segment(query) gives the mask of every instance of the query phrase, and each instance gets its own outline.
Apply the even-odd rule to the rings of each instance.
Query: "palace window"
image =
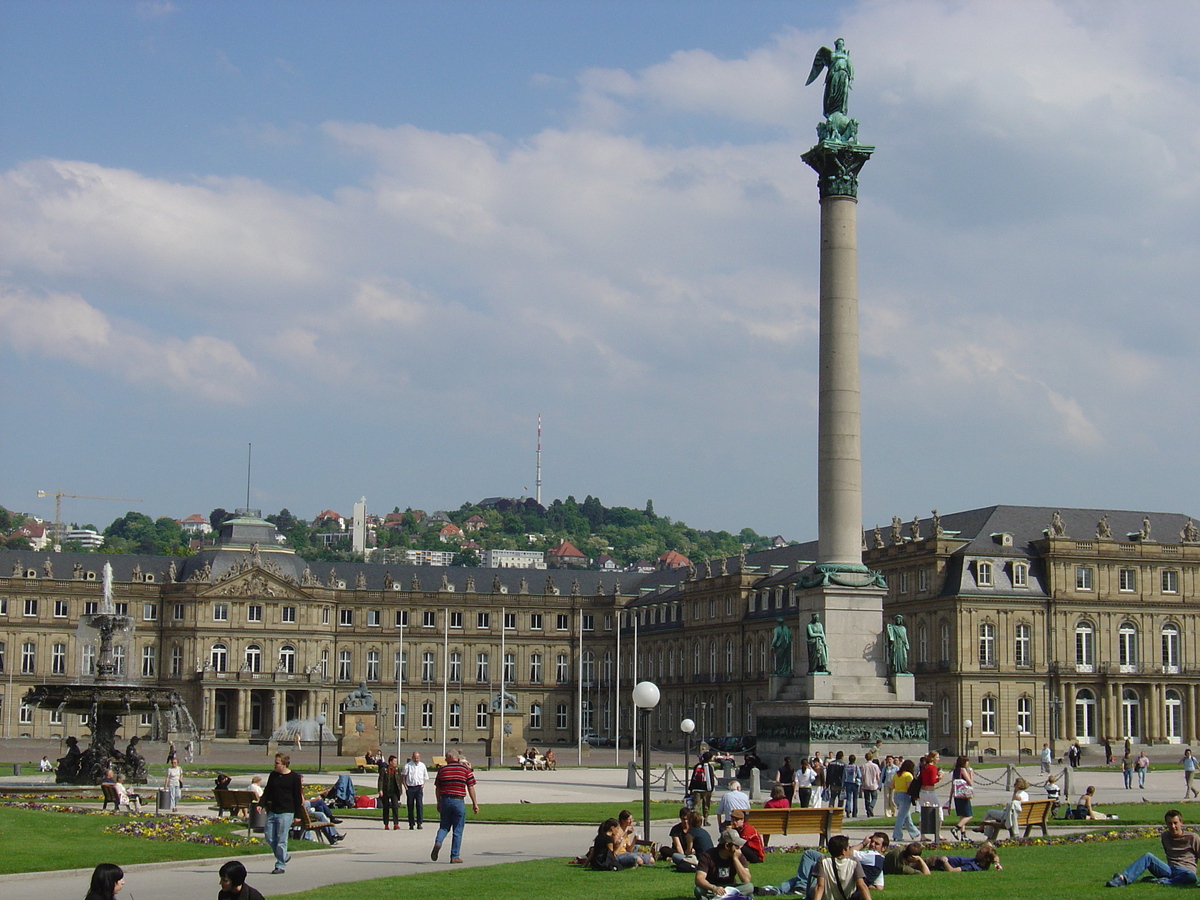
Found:
[[[463,615],[461,611],[451,611],[449,614],[449,627],[452,629],[461,629],[463,626]]]
[[[477,612],[477,629],[484,630],[490,629],[490,612]]]
[[[251,604],[247,606],[247,622],[263,622],[263,607],[258,604]]]
[[[61,643],[55,643],[52,647],[52,674],[57,675],[64,675],[66,672],[66,645]]]
[[[284,605],[281,609],[281,621],[284,623],[296,623],[297,619],[297,607]],[[329,611],[326,607],[323,611],[323,624],[328,624],[328,615]]]
[[[543,629],[543,618],[541,613],[530,613],[530,629],[532,630],[539,631]]]
[[[24,599],[24,616],[29,617],[36,617],[38,614],[38,602],[37,598],[28,597]]]
[[[1031,640],[1032,630],[1030,624],[1023,623],[1016,625],[1014,641],[1014,662],[1017,667],[1028,667],[1032,665]]]
[[[377,609],[367,609],[367,623],[368,627],[380,627],[381,623],[381,611]]]
[[[462,668],[462,654],[456,650],[449,653],[448,662],[448,672],[447,679],[449,683],[457,683],[461,682]]]
[[[1136,591],[1137,580],[1136,575],[1136,570],[1131,568],[1120,568],[1118,574],[1118,587],[1120,592],[1132,592]]]
[[[996,633],[995,626],[990,623],[984,623],[979,626],[979,663],[981,667],[996,667],[996,657],[995,653]]]
[[[338,666],[338,681],[350,681],[352,676],[352,652],[348,649],[343,649],[339,651]]]
[[[380,652],[376,649],[372,649],[367,652],[366,667],[366,680],[369,682],[378,682],[380,679]]]
[[[1091,567],[1080,566],[1075,569],[1075,586],[1077,591],[1093,591],[1094,571]]]
[[[1162,627],[1161,637],[1162,664],[1164,673],[1177,674],[1180,670],[1180,628],[1171,622]]]
[[[1133,623],[1125,622],[1120,625],[1118,633],[1118,655],[1121,672],[1136,672],[1138,663],[1137,630]]]
[[[542,727],[542,708],[540,703],[536,702],[530,704],[529,723],[529,727],[534,730],[540,730]]]
[[[568,614],[562,613],[556,614],[556,627],[557,631],[564,632],[569,630],[569,618]]]
[[[489,710],[488,705],[485,701],[479,701],[476,707],[476,729],[485,731],[488,727]]]
[[[296,670],[296,650],[291,644],[285,644],[280,647],[279,662],[279,669],[283,672],[289,674],[294,674]]]
[[[228,621],[228,604],[224,603],[213,603],[213,621]]]
[[[422,615],[422,628],[436,628],[436,611],[432,610],[425,610]]]
[[[489,655],[485,652],[479,652],[477,655],[476,683],[480,684],[486,684],[490,683],[490,676]]]
[[[421,713],[421,728],[427,730],[432,729],[434,725],[434,707],[431,701],[426,700],[422,702]]]
[[[209,660],[211,668],[218,672],[222,672],[226,671],[228,658],[228,647],[223,643],[218,642],[211,647]]]
[[[1178,593],[1178,571],[1174,570],[1163,570],[1161,574],[1162,588],[1162,592],[1166,594],[1173,594]]]
[[[561,730],[567,729],[569,723],[568,712],[568,708],[566,704],[558,704],[556,707],[556,729]]]
[[[1094,628],[1089,621],[1081,621],[1075,628],[1076,655],[1076,670],[1082,672],[1092,672],[1094,667]]]
[[[245,668],[251,673],[261,673],[262,652],[261,647],[255,644],[250,644],[245,651]]]
[[[342,626],[353,626],[353,609],[349,608],[344,608],[339,610],[339,624]]]
[[[433,651],[425,651],[422,655],[421,681],[426,684],[435,682],[435,655]]]
[[[1028,587],[1028,578],[1029,568],[1027,564],[1021,563],[1015,563],[1013,566],[1013,586],[1023,588]]]
[[[992,586],[993,582],[992,569],[992,563],[982,561],[977,563],[977,582],[979,586]]]
[[[511,684],[516,682],[516,658],[514,653],[505,653],[503,661],[503,669],[502,680],[504,684]]]
[[[68,601],[63,599],[54,600],[54,616],[57,618],[65,618],[68,614]]]
[[[407,610],[395,610],[395,628],[405,628],[409,627],[409,618]]]
[[[1017,699],[1017,731],[1021,734],[1028,734],[1032,733],[1032,699],[1027,696],[1022,696]]]
[[[448,710],[448,727],[452,729],[461,729],[461,706],[459,702],[455,701],[450,704]]]
[[[542,684],[542,671],[543,663],[541,654],[536,652],[531,654],[530,659],[530,684]]]
[[[995,734],[997,726],[997,700],[994,696],[988,695],[981,698],[980,715],[981,721],[980,725],[982,734]]]
[[[567,684],[570,680],[570,669],[568,655],[559,653],[556,658],[556,682],[559,684]]]

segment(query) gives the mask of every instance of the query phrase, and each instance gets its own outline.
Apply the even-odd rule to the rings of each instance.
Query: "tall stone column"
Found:
[[[799,756],[814,750],[842,749],[857,753],[877,740],[907,757],[923,753],[929,746],[929,704],[914,702],[914,685],[905,652],[891,653],[890,639],[902,652],[908,635],[901,620],[885,625],[881,608],[886,585],[881,574],[862,565],[861,448],[856,208],[859,173],[875,149],[857,143],[858,123],[847,115],[848,94],[854,77],[849,54],[840,38],[832,50],[823,46],[816,54],[809,84],[825,69],[824,121],[817,126],[818,143],[801,157],[819,175],[820,227],[818,455],[818,550],[816,563],[797,577],[797,643],[804,642],[802,673],[787,681],[772,679],[774,698],[756,705],[760,754],[773,763],[786,752]]]

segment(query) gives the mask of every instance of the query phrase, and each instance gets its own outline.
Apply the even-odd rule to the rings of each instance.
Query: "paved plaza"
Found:
[[[591,752],[589,767],[566,766],[554,772],[478,768],[480,815],[468,818],[463,847],[464,865],[473,866],[543,858],[567,859],[584,853],[595,834],[595,825],[563,826],[487,824],[489,803],[607,802],[614,812],[629,807],[640,818],[641,790],[627,787],[628,771],[614,766],[614,751]],[[422,831],[384,831],[379,819],[347,818],[341,828],[349,837],[336,847],[294,854],[286,875],[271,877],[272,856],[245,856],[250,882],[270,896],[342,882],[449,869],[447,852],[437,864],[428,859],[437,821],[428,822]],[[175,900],[210,900],[217,889],[217,869],[231,855],[210,860],[126,866],[127,889],[135,897],[171,897]],[[1095,784],[1101,806],[1105,802],[1180,802],[1187,821],[1196,821],[1200,810],[1182,802],[1183,776],[1177,765],[1164,759],[1150,772],[1145,790],[1124,791],[1118,769],[1072,773],[1072,799],[1089,784]],[[83,896],[89,870],[0,876],[5,891],[21,883],[53,897]],[[270,771],[264,747],[213,748],[184,769],[215,769],[223,765],[251,765],[261,760],[263,775]],[[1006,800],[1003,769],[985,769],[978,772],[975,806],[977,814]],[[0,793],[52,784],[52,776],[25,773],[20,776],[0,776]],[[305,780],[330,784],[337,773],[346,771],[346,761],[326,757],[325,764],[334,770]],[[652,799],[682,799],[681,789],[661,790],[662,765],[658,765]],[[651,824],[652,837],[664,840],[673,816],[660,808],[661,817]],[[14,742],[3,742],[0,754],[5,760],[41,757],[14,754]],[[352,773],[357,788],[373,787],[374,773]],[[1033,783],[1041,783],[1036,764],[1018,770]],[[845,832],[856,838],[868,831],[847,820]],[[301,766],[314,762],[306,748],[294,754]],[[682,758],[664,754],[663,759],[682,771]],[[244,787],[250,776],[236,776],[233,787]],[[1080,826],[1055,826],[1054,831],[1067,832]],[[621,751],[621,764],[629,761],[629,751]],[[1030,791],[1035,799],[1044,795],[1038,787]],[[434,751],[427,745],[421,748],[426,758]],[[432,804],[432,784],[425,794]],[[12,772],[11,764],[4,763],[4,772]],[[188,811],[209,811],[205,805]]]

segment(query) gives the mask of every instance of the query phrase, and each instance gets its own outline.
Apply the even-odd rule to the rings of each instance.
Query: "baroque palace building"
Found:
[[[274,543],[274,528],[251,510],[223,525],[217,546],[187,558],[0,550],[0,735],[44,738],[82,733],[83,724],[70,714],[25,706],[20,700],[33,684],[87,682],[95,666],[78,637],[82,618],[99,608],[103,562],[113,563],[117,608],[136,624],[116,654],[126,681],[179,690],[205,740],[265,741],[287,721],[326,715],[333,731],[340,731],[340,705],[360,681],[375,695],[384,742],[473,742],[487,738],[499,693],[512,694],[521,739],[537,745],[573,742],[590,733],[627,744],[635,726],[630,693],[638,679],[658,683],[663,698],[652,714],[653,743],[681,746],[680,720],[695,719],[699,738],[755,733],[755,703],[772,698],[771,634],[780,618],[793,627],[795,669],[806,670],[802,624],[808,619],[797,577],[815,558],[815,542],[651,573],[398,566],[307,562]],[[1143,744],[1195,741],[1200,734],[1199,536],[1189,517],[1178,514],[997,506],[900,523],[864,534],[864,562],[886,576],[885,617],[904,616],[918,699],[932,703],[931,745],[946,749],[975,744],[980,753],[1036,753],[1043,742],[1122,740]],[[155,734],[156,722],[145,716],[134,727],[143,736]]]

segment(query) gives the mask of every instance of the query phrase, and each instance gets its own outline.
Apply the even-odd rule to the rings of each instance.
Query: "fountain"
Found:
[[[67,737],[68,753],[58,761],[56,782],[75,784],[98,784],[109,767],[131,783],[146,783],[146,763],[137,750],[138,737],[134,734],[123,753],[114,745],[123,718],[149,712],[164,720],[167,730],[187,731],[194,737],[197,730],[181,695],[175,690],[142,685],[118,671],[116,647],[129,647],[132,641],[133,618],[117,612],[113,597],[111,564],[105,562],[102,600],[97,613],[83,616],[77,633],[85,673],[94,666],[94,680],[90,683],[60,684],[41,684],[30,689],[22,700],[25,704],[88,716],[91,743],[86,751],[80,751],[76,737]]]

